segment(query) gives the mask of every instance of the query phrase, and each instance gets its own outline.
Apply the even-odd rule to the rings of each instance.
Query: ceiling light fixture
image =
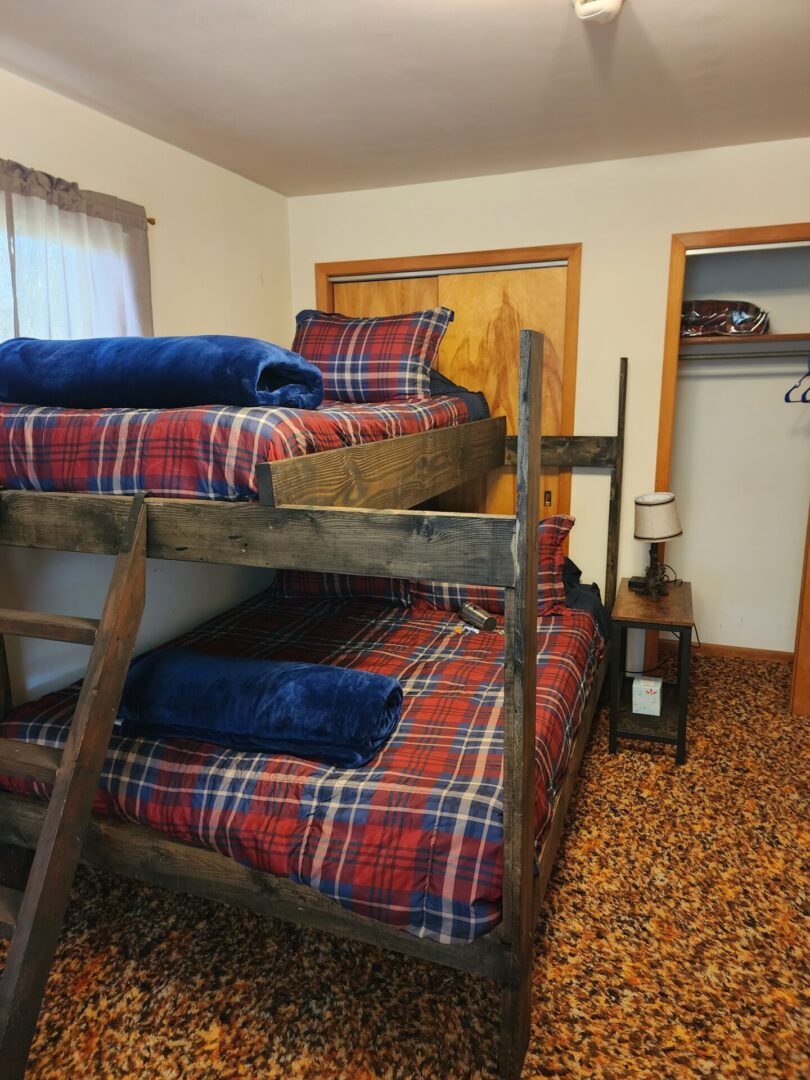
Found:
[[[621,10],[624,0],[572,0],[572,4],[579,20],[604,23],[614,20]]]

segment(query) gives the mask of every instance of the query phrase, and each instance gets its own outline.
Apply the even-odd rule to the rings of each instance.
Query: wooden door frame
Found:
[[[810,509],[808,515],[799,609],[794,652],[794,664],[791,688],[790,710],[792,714],[800,716],[810,716]]]
[[[484,267],[504,267],[514,264],[566,261],[567,267],[564,328],[563,373],[560,435],[573,435],[574,429],[581,276],[582,243],[512,248],[491,250],[320,263],[315,263],[316,304],[321,311],[334,312],[334,278],[357,275],[370,277],[381,274],[434,271],[439,272]],[[571,493],[571,474],[569,470],[560,472],[558,492],[558,512],[570,513]]]
[[[680,344],[681,313],[687,253],[694,249],[738,247],[762,244],[779,244],[810,241],[810,222],[768,226],[715,230],[673,234],[671,245],[660,402],[655,487],[656,491],[668,491],[671,477],[672,450]],[[657,635],[647,634],[644,668],[657,662],[658,647]],[[665,545],[659,545],[662,557]],[[801,609],[798,620],[802,621]]]
[[[810,241],[810,222],[780,225],[673,234],[671,247],[660,402],[655,491],[668,490],[671,474],[672,446],[680,344],[681,311],[687,254],[692,249],[738,247],[750,245]]]

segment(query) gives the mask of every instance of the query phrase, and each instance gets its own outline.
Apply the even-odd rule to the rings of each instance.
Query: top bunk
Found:
[[[433,434],[428,445],[466,448],[488,442],[485,432],[499,431],[499,424],[487,420],[470,423],[470,411],[463,395],[444,394],[417,399],[372,403],[325,402],[316,408],[210,405],[164,408],[107,408],[83,409],[0,403],[0,484],[10,489],[74,493],[128,495],[147,490],[157,497],[233,501],[257,500],[263,464],[312,456],[349,446]],[[453,429],[475,427],[475,435],[452,436]]]
[[[432,372],[432,355],[411,355],[387,344],[383,376],[374,373],[373,340],[365,351],[343,345],[317,365],[302,355],[257,339],[202,335],[188,338],[102,338],[61,341],[15,338],[0,344],[0,486],[19,490],[81,492],[93,495],[134,495],[143,490],[162,498],[246,501],[258,498],[258,465],[342,448],[437,432],[428,445],[445,448],[450,457],[496,442],[500,424],[486,421],[475,433],[453,437],[448,431],[489,416],[483,395],[471,393]],[[318,360],[318,349],[304,341],[299,344]],[[421,338],[414,332],[408,346],[422,349]],[[352,371],[344,371],[345,355],[352,357]]]
[[[594,467],[609,470],[611,483],[605,598],[608,609],[615,595],[626,387],[626,360],[621,363],[617,433],[607,436],[539,436],[543,337],[535,331],[521,331],[520,394],[525,420],[519,441],[506,438],[504,418],[495,418],[255,465],[259,503],[155,497],[148,498],[147,556],[159,559],[451,581],[514,587],[516,579],[514,548],[518,519],[513,515],[456,513],[413,508],[501,465],[517,461],[522,453],[538,459],[531,472],[537,488],[541,454],[544,467]],[[0,544],[108,554],[114,554],[131,499],[112,495],[6,490],[0,492]]]
[[[442,309],[378,319],[354,319],[318,312],[301,312],[293,351],[258,339],[217,335],[158,338],[102,338],[64,341],[14,338],[0,345],[0,486],[21,490],[130,496],[145,490],[157,497],[236,501],[253,501],[259,496],[259,465],[370,443],[441,432],[426,442],[457,458],[496,441],[501,425],[487,422],[473,434],[452,437],[448,430],[490,417],[483,395],[464,390],[432,369],[435,355],[452,311]]]

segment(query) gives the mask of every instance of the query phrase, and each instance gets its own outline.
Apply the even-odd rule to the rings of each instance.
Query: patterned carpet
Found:
[[[806,792],[808,725],[786,715],[790,669],[776,664],[697,658],[693,669],[687,766],[675,769],[671,752],[636,746],[608,758],[604,716],[590,746],[536,940],[535,997],[532,1038],[524,1076],[606,1078],[797,1077],[810,1075],[808,1002],[800,997],[808,982],[808,938],[799,916],[809,880],[799,854],[808,847]],[[169,1078],[457,1078],[493,1076],[497,1043],[497,991],[490,983],[379,951],[95,873],[80,871],[30,1063],[30,1078]]]

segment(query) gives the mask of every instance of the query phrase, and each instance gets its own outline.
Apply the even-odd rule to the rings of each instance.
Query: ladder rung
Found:
[[[0,885],[0,937],[11,937],[14,930],[23,896],[23,892],[9,887]]]
[[[89,645],[94,643],[99,622],[95,619],[0,608],[0,634],[7,634],[47,639]]]
[[[0,739],[0,775],[20,777],[53,785],[63,752],[59,749],[13,739]]]

